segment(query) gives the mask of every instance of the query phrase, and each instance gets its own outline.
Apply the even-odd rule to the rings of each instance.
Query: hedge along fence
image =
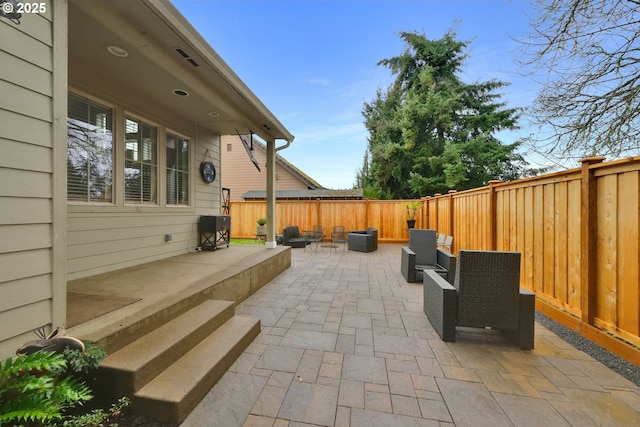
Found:
[[[454,236],[453,251],[468,249],[517,251],[522,253],[521,285],[536,292],[537,309],[640,367],[640,338],[640,248],[638,231],[640,222],[640,156],[616,161],[603,163],[603,158],[583,158],[581,168],[505,183],[493,182],[487,187],[425,199],[426,227]]]
[[[406,242],[408,238],[406,204],[416,200],[277,200],[276,205],[276,233],[280,234],[285,226],[292,225],[297,225],[300,230],[310,230],[317,224],[324,226],[329,234],[332,227],[340,225],[344,226],[346,230],[361,230],[371,226],[378,229],[379,242]],[[258,218],[266,216],[266,201],[237,201],[230,204],[231,222],[231,237],[236,238],[254,238]],[[421,214],[424,209],[420,209],[417,218],[416,227],[420,228],[424,223]]]

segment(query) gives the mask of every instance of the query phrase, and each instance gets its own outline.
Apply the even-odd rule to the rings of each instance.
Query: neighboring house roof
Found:
[[[245,192],[257,190],[267,190],[267,151],[264,141],[254,137],[253,143],[249,144],[250,135],[222,135],[220,139],[221,148],[220,155],[221,167],[220,176],[222,186],[230,188],[230,201],[240,201]],[[276,190],[299,190],[324,189],[321,185],[281,156],[282,151],[277,151],[274,156],[275,176],[274,186]],[[245,150],[252,146],[251,156],[259,166],[260,170],[256,168]],[[247,144],[242,142],[247,140]]]
[[[312,178],[296,167],[280,155],[276,153],[276,162],[296,176],[307,185],[308,188],[312,190],[317,189],[323,189],[325,188]],[[257,148],[266,153],[266,146],[262,143],[254,139],[253,143],[254,149]]]
[[[327,199],[331,200],[350,199],[350,200],[363,198],[363,193],[362,189],[333,190],[329,189],[316,189],[314,190],[286,190],[276,191],[276,199],[283,200],[304,200]],[[248,191],[243,196],[243,200],[264,200],[266,197],[266,191]]]

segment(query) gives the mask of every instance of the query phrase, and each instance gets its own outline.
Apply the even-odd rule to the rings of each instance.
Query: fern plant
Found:
[[[10,422],[45,423],[61,419],[64,410],[84,403],[93,397],[89,388],[71,376],[61,376],[67,370],[67,361],[63,355],[50,352],[37,352],[26,355],[18,355],[0,362],[0,425]]]

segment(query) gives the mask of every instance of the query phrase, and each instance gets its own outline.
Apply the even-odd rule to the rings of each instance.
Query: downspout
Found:
[[[293,140],[286,140],[286,144],[282,146],[278,147],[275,148],[276,153],[277,152],[284,149],[288,148]]]

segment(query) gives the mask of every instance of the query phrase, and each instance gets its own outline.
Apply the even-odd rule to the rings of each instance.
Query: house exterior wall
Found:
[[[64,297],[66,291],[65,270],[65,200],[58,197],[65,187],[66,153],[65,141],[67,69],[67,0],[45,1],[46,12],[34,14],[23,14],[19,26],[5,19],[0,20],[0,84],[0,158],[0,358],[9,357],[22,343],[36,338],[32,331],[43,326],[62,323],[66,317]]]
[[[184,69],[182,64],[176,65],[178,54],[172,49],[166,49],[162,28],[140,35],[141,27],[158,24],[142,22],[145,2],[136,2],[129,7],[137,8],[135,14],[126,19],[121,14],[128,10],[128,2],[114,2],[113,8],[103,2],[72,1],[69,7],[69,59],[69,92],[109,108],[113,117],[113,178],[110,201],[102,203],[72,200],[67,203],[66,190],[64,196],[67,213],[67,279],[72,280],[159,260],[193,251],[198,244],[197,226],[198,216],[221,214],[221,188],[219,176],[212,184],[206,184],[200,177],[199,169],[202,159],[211,160],[220,171],[220,139],[218,134],[198,125],[198,120],[185,111],[179,97],[169,106],[156,102],[150,91],[168,91],[181,86],[165,87],[158,74],[170,69],[176,74],[176,80],[170,84],[181,85],[180,77],[192,83],[194,76],[192,68]],[[125,192],[126,148],[125,129],[127,117],[144,122],[157,129],[157,201],[142,203],[127,203]],[[167,202],[166,133],[188,138],[190,144],[188,205],[172,205]],[[121,44],[131,50],[129,57],[125,59],[104,53],[105,57],[95,56],[103,63],[93,64],[85,60],[82,40],[93,32],[95,37],[101,37],[117,45]],[[143,88],[133,83],[133,74],[142,75],[153,85]],[[128,73],[106,72],[115,63],[115,68],[130,69]],[[165,11],[163,2],[156,2],[151,9]],[[153,61],[145,62],[140,59],[145,56],[142,51],[154,57]],[[144,45],[140,51],[128,43]],[[165,241],[165,235],[171,235],[171,241]],[[168,34],[172,29],[164,29]]]
[[[146,34],[117,11],[130,8],[130,2],[114,2],[114,9],[97,0],[86,7],[96,14],[94,27],[86,13],[84,0],[45,0],[45,12],[23,14],[19,24],[0,17],[0,204],[0,358],[9,357],[21,345],[36,338],[33,331],[42,327],[46,333],[53,327],[65,324],[67,281],[166,258],[193,250],[198,245],[197,224],[199,215],[221,214],[221,176],[220,127],[204,127],[202,119],[173,102],[160,105],[149,95],[156,88],[148,85],[142,88],[124,81],[131,74],[108,72],[101,61],[85,61],[84,51],[69,41],[80,40],[104,22],[118,34],[127,34],[134,45]],[[106,203],[67,201],[67,179],[81,175],[66,170],[77,166],[67,160],[68,97],[70,92],[111,108],[113,116],[113,179],[112,200]],[[158,136],[158,200],[152,204],[125,204],[125,119],[128,115],[157,127]],[[166,199],[167,178],[165,144],[167,131],[190,140],[189,184],[189,204],[184,206],[168,205]],[[171,56],[178,53],[168,49],[165,57],[150,55],[154,61],[138,62],[148,68],[135,69],[152,85],[157,84],[152,71],[171,69],[177,80],[183,78],[196,87],[208,86],[181,68]],[[145,7],[163,16],[149,21],[151,28],[166,17],[169,25],[176,24],[180,40],[198,41],[166,1],[136,2],[138,19],[146,18]],[[219,175],[211,185],[200,178],[199,167],[204,159],[215,163]],[[248,121],[257,109],[259,115],[263,113],[260,103],[229,111],[235,120]],[[203,52],[217,69],[227,70],[213,52]],[[229,72],[230,84],[243,89],[242,84]],[[155,52],[150,38],[141,48]],[[108,17],[103,16],[102,9],[111,11]],[[215,84],[226,85],[227,81],[215,80]],[[167,233],[173,238],[165,241]]]
[[[213,215],[221,213],[221,187],[219,177],[211,184],[207,184],[201,179],[199,171],[200,164],[205,158],[212,161],[220,169],[220,136],[197,128],[194,123],[178,122],[171,116],[155,110],[153,104],[147,104],[136,99],[118,98],[106,95],[107,88],[101,87],[99,82],[72,82],[82,87],[81,95],[113,107],[115,118],[113,203],[104,204],[69,202],[67,208],[68,216],[67,279],[71,280],[111,271],[186,253],[198,246],[197,224],[199,215]],[[154,205],[126,204],[124,198],[124,140],[123,125],[125,114],[148,122],[153,118],[152,124],[158,129],[158,183],[158,203]],[[189,206],[169,206],[165,201],[166,178],[164,152],[164,141],[167,131],[188,138],[191,144],[190,167]],[[165,234],[173,236],[171,241],[165,241]]]
[[[253,154],[261,166],[261,172],[258,171],[250,160],[242,143],[237,135],[225,135],[221,136],[222,186],[231,189],[230,201],[242,201],[242,195],[248,191],[257,190],[266,190],[267,185],[265,168],[266,162],[266,152],[259,149],[254,149]],[[276,190],[308,190],[307,184],[280,164],[276,163]]]

